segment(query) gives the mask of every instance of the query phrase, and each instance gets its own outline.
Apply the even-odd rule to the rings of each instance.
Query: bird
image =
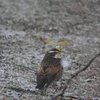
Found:
[[[39,90],[47,89],[51,83],[52,83],[59,80],[62,76],[63,72],[63,67],[61,62],[62,62],[61,58],[58,57],[58,55],[59,55],[64,51],[59,50],[55,48],[52,48],[54,49],[50,49],[49,52],[48,50],[40,64],[39,68],[38,66],[37,75],[37,84],[36,88],[41,89]]]

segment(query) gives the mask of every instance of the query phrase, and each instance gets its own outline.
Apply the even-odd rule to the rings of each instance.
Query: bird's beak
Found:
[[[59,51],[58,54],[60,54],[64,53],[64,51]]]
[[[59,56],[60,55],[65,52],[63,51],[59,51],[55,56],[54,58],[58,58]]]

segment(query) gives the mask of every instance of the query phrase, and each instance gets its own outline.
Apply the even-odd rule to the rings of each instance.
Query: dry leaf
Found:
[[[48,44],[52,44],[54,43],[50,40],[46,40],[44,41]]]
[[[60,46],[56,46],[56,49],[61,50],[61,47]]]
[[[67,41],[62,41],[58,43],[58,45],[63,46],[71,43]]]

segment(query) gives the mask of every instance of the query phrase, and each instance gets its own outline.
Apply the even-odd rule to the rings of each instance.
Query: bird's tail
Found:
[[[43,89],[48,80],[46,79],[48,78],[43,78],[45,79],[41,79],[40,82],[39,81],[37,85],[36,88],[41,89]]]

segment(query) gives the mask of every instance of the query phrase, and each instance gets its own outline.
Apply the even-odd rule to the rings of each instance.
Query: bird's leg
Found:
[[[47,89],[45,85],[44,87],[41,91],[41,95],[46,96],[47,94]]]

